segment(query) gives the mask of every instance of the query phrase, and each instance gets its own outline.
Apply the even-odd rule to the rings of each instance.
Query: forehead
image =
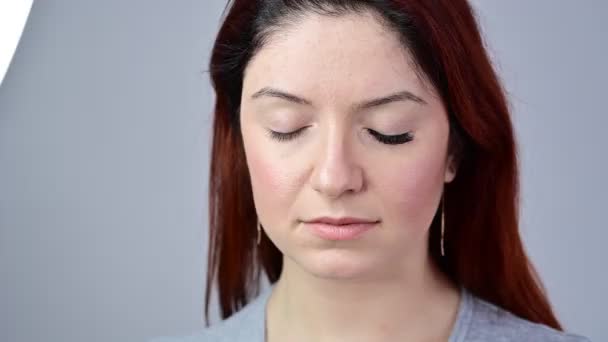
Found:
[[[246,69],[244,83],[244,92],[251,93],[262,87],[269,86],[281,87],[298,92],[309,94],[320,99],[325,97],[329,100],[368,97],[371,89],[374,93],[382,94],[405,88],[423,94],[425,88],[419,78],[409,53],[395,32],[387,28],[373,13],[365,13],[333,17],[316,14],[307,14],[272,33],[267,42],[252,59]]]

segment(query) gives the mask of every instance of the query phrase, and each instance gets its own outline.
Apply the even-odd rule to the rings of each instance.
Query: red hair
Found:
[[[263,270],[271,283],[277,282],[282,269],[282,254],[264,234],[260,246],[256,246],[256,214],[239,125],[239,114],[243,75],[247,62],[262,45],[269,28],[280,27],[284,14],[314,8],[335,14],[370,10],[382,15],[391,28],[397,32],[414,57],[420,72],[437,90],[447,110],[450,123],[450,152],[458,159],[458,171],[454,181],[445,185],[445,257],[440,257],[440,207],[430,227],[429,250],[438,267],[456,283],[463,286],[476,295],[530,321],[563,330],[552,309],[544,287],[524,249],[519,232],[519,181],[517,151],[508,105],[505,94],[485,49],[473,10],[466,0],[396,0],[392,1],[312,0],[238,0],[227,3],[227,12],[213,48],[210,64],[211,78],[216,94],[209,190],[209,233],[208,268],[205,307],[206,322],[209,326],[209,303],[212,286],[217,281],[222,319],[231,316],[259,293],[260,277]]]

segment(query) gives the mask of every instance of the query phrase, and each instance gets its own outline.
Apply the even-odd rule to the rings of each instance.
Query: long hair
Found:
[[[335,16],[372,10],[398,35],[404,46],[414,57],[417,72],[431,82],[438,92],[447,111],[450,128],[449,151],[458,159],[458,171],[454,180],[445,185],[445,257],[440,256],[439,209],[430,225],[429,250],[435,263],[448,277],[474,294],[527,320],[563,330],[552,309],[543,284],[526,253],[519,232],[519,176],[516,144],[506,96],[486,51],[473,10],[467,0],[235,0],[228,2],[213,49],[209,68],[213,87],[216,93],[209,189],[209,244],[205,308],[206,324],[209,325],[209,302],[213,285],[217,282],[222,319],[228,318],[259,294],[260,278],[263,270],[271,284],[277,281],[282,269],[282,254],[263,233],[260,246],[256,246],[257,219],[239,124],[240,101],[245,67],[254,54],[265,44],[267,37],[296,15],[309,12]]]

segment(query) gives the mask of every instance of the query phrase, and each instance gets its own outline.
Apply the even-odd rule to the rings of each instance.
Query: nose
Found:
[[[357,159],[353,152],[355,147],[348,143],[348,136],[334,130],[334,133],[330,133],[319,146],[314,172],[312,178],[312,185],[315,190],[327,197],[336,198],[347,192],[353,193],[361,191],[363,184],[363,170],[357,163]]]

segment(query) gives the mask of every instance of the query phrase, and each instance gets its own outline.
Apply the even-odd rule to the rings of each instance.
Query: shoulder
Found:
[[[252,328],[242,314],[242,312],[238,312],[229,318],[220,322],[214,324],[209,327],[187,335],[181,336],[163,336],[152,338],[146,342],[224,342],[242,341],[248,334],[251,336],[256,335],[250,331]]]
[[[179,336],[159,336],[146,341],[147,342],[213,342],[236,341],[239,336],[241,336],[240,331],[246,328],[235,315],[225,320],[217,323],[211,326],[187,335]]]
[[[145,342],[242,342],[240,341],[256,342],[264,340],[265,314],[265,304],[271,289],[266,289],[261,295],[232,315],[226,319],[213,324],[209,327],[188,335],[182,336],[160,336],[151,339]]]
[[[146,341],[147,342],[214,342],[227,341],[225,336],[219,331],[217,325],[212,327],[203,329],[191,334],[182,336],[163,336],[155,337]]]
[[[588,338],[569,332],[560,331],[543,324],[535,323],[522,318],[504,309],[477,297],[473,296],[473,320],[467,335],[466,341],[520,341],[557,342],[591,342]]]

